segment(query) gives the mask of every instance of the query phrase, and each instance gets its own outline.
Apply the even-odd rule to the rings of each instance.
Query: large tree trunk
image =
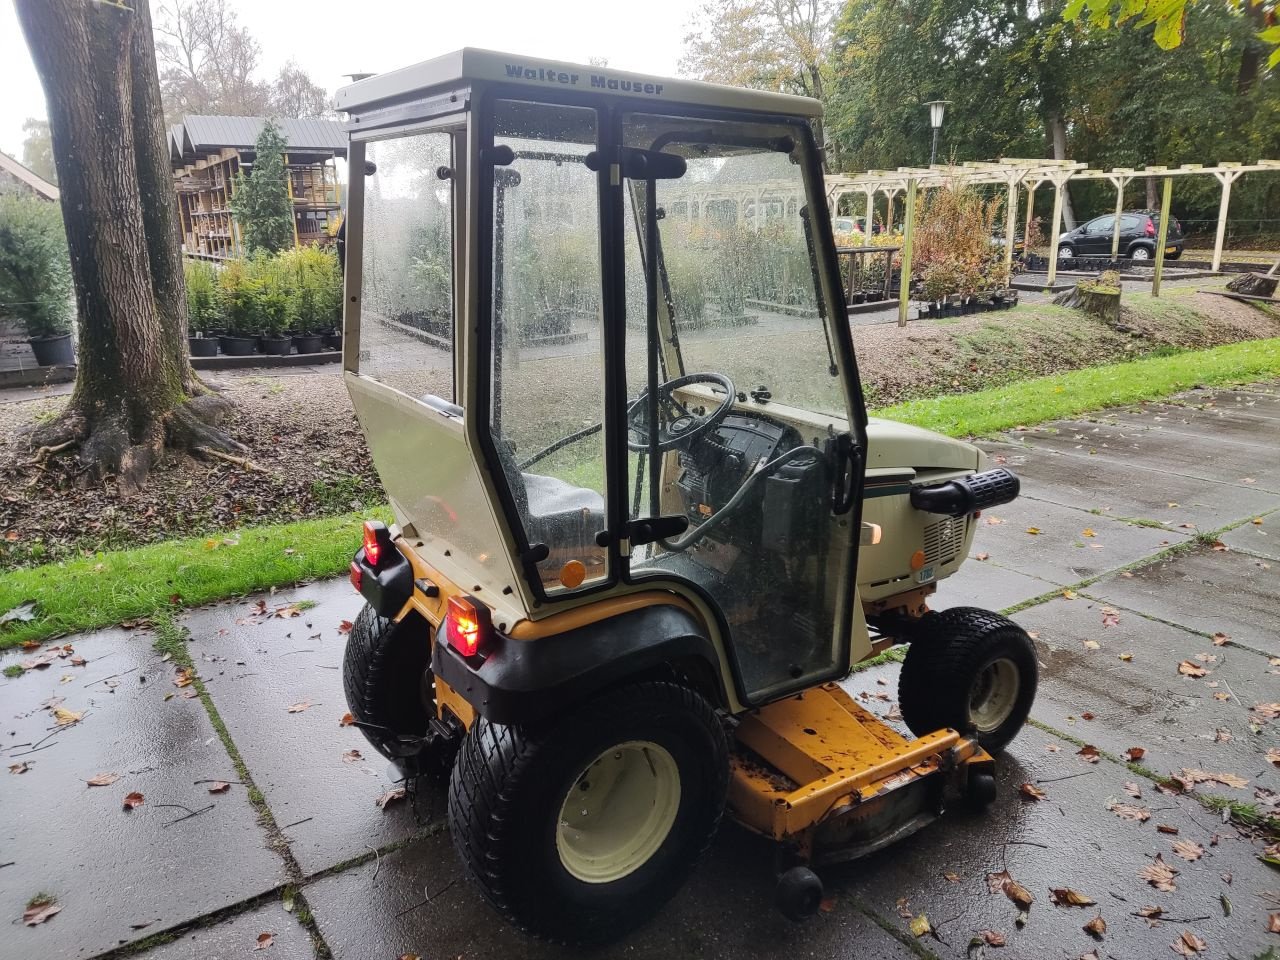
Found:
[[[1066,127],[1063,118],[1056,112],[1050,112],[1046,120],[1051,142],[1053,156],[1055,160],[1067,160]],[[1065,229],[1069,231],[1075,228],[1076,221],[1068,184],[1064,184],[1062,190],[1062,216]]]
[[[226,405],[213,398],[193,406],[188,401],[200,388],[187,360],[182,276],[173,223],[172,198],[158,117],[158,83],[145,0],[135,0],[136,9],[101,0],[15,0],[17,13],[45,91],[77,302],[78,360],[76,387],[62,416],[33,432],[33,443],[51,447],[79,443],[79,456],[93,478],[116,475],[123,493],[136,491],[168,444],[218,450],[243,448],[202,421],[220,415]],[[155,90],[137,90],[145,115],[135,120],[135,75],[147,75]],[[148,47],[143,58],[132,47],[141,20]],[[139,159],[146,161],[141,182]]]

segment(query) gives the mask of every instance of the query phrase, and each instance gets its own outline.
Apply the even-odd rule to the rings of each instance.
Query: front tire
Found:
[[[1074,248],[1068,244],[1060,244],[1058,248],[1058,260],[1070,259],[1075,256]]]
[[[671,682],[645,682],[614,690],[566,712],[549,723],[535,726],[504,726],[479,719],[466,736],[455,764],[449,790],[448,816],[455,847],[486,898],[510,922],[535,935],[560,942],[591,944],[613,939],[650,917],[677,891],[714,836],[723,811],[728,780],[728,746],[719,721],[710,705],[694,691]]]
[[[998,614],[976,608],[955,608],[928,614],[920,621],[904,662],[899,681],[899,702],[905,723],[918,737],[948,727],[975,738],[987,752],[998,753],[1015,737],[1029,716],[1039,678],[1034,645],[1026,632],[1014,622]]]

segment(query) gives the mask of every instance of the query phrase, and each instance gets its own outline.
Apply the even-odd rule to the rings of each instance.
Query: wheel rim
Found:
[[[1136,260],[1145,260],[1150,259],[1150,253],[1145,247],[1138,247],[1133,250],[1131,254],[1131,259]]]
[[[1067,259],[1073,257],[1073,248],[1066,246],[1061,246],[1058,251],[1059,259]]]
[[[595,758],[573,781],[559,811],[556,832],[556,846],[562,865],[573,877],[588,883],[609,883],[627,876],[647,862],[663,844],[675,821],[681,795],[679,770],[673,757],[665,748],[648,741],[629,741],[608,748]]]
[[[980,733],[989,733],[995,731],[1007,721],[1012,712],[1020,690],[1020,677],[1016,665],[1008,658],[999,658],[986,665],[976,676],[970,690],[969,705],[969,717],[971,725]]]

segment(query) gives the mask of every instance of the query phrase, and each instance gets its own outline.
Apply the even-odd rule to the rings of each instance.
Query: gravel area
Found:
[[[67,400],[62,396],[0,404],[0,569],[266,522],[274,523],[351,511],[384,499],[338,369],[318,368],[304,374],[250,374],[224,377],[221,384],[236,408],[228,427],[264,472],[174,454],[153,471],[144,491],[132,499],[121,499],[113,483],[86,485],[74,457],[59,457],[35,467],[22,428],[54,416]],[[883,324],[854,327],[854,339],[869,405],[882,406],[917,397],[975,390],[1026,378],[1174,348],[1201,348],[1248,339],[1280,336],[1280,315],[1183,287],[1159,300],[1127,293],[1122,327],[1116,330],[1071,310],[1037,302],[1012,311],[912,323],[906,328]],[[756,327],[689,337],[686,356],[722,357],[748,388],[762,382],[798,401],[810,392],[827,396],[831,384],[812,369],[811,350],[803,350],[793,323],[761,324]],[[588,342],[560,353],[522,358],[529,395],[516,397],[525,414],[555,438],[580,428],[602,386],[586,356],[599,346]],[[447,373],[424,366],[413,376],[447,380]]]

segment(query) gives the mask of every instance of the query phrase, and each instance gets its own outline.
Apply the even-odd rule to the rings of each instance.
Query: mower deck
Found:
[[[791,841],[803,857],[823,861],[850,859],[870,852],[935,820],[948,799],[964,797],[971,768],[989,771],[995,762],[978,744],[947,728],[914,740],[906,739],[859,705],[840,686],[832,682],[766,706],[744,717],[736,730],[728,804],[733,815],[748,828],[780,841]]]

